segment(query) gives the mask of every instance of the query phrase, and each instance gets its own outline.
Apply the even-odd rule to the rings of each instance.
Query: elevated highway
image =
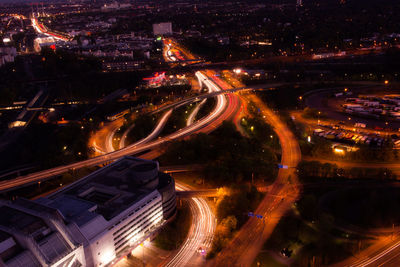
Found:
[[[222,89],[214,83],[214,82],[201,72],[197,72],[196,76],[203,81],[204,85],[208,87],[211,95],[217,97],[217,103],[215,108],[209,115],[182,129],[165,137],[154,140],[147,143],[139,144],[134,144],[118,150],[93,158],[86,160],[41,171],[13,179],[0,182],[0,192],[5,192],[39,182],[44,181],[68,171],[82,168],[95,166],[109,163],[121,157],[128,155],[133,155],[150,150],[170,141],[187,136],[193,133],[201,131],[204,128],[208,130],[209,128],[213,129],[217,126],[213,126],[214,123],[221,123],[223,122],[217,119],[223,114],[230,102],[228,102],[222,92],[218,93]]]
[[[219,189],[203,189],[201,190],[193,190],[177,191],[177,197],[180,198],[184,198],[203,197],[217,197],[221,195],[218,190]]]

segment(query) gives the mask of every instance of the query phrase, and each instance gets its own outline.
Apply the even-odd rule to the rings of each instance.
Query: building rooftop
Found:
[[[0,230],[0,243],[6,240],[12,236],[10,235],[9,234],[5,232]]]
[[[40,218],[7,206],[0,206],[0,225],[8,228],[15,229],[20,231],[26,235],[33,235],[36,240],[40,239],[40,229],[47,228],[47,225]]]
[[[50,262],[55,262],[72,251],[70,244],[64,239],[63,235],[52,227],[51,220],[47,221],[47,219],[56,218],[54,215],[61,216],[56,209],[46,208],[38,203],[23,199],[11,203],[3,202],[0,208],[0,226],[2,230],[0,233],[0,259],[8,266],[40,266],[34,254],[40,251],[46,260]],[[36,251],[27,250],[27,248],[19,245],[18,241],[23,242],[20,236],[25,236],[35,242]],[[43,207],[42,211],[39,207]]]
[[[158,163],[141,159],[130,157],[125,157],[112,164],[100,169],[86,177],[57,192],[46,199],[38,200],[41,202],[60,211],[66,219],[72,220],[79,224],[83,224],[89,220],[93,219],[98,214],[102,215],[106,220],[110,220],[130,206],[144,197],[157,188],[159,180]]]
[[[42,203],[56,209],[58,209],[67,221],[73,221],[79,226],[85,225],[86,223],[95,218],[99,214],[92,212],[97,208],[97,204],[69,195],[63,195],[53,200],[51,200],[44,198],[38,199],[38,202]]]

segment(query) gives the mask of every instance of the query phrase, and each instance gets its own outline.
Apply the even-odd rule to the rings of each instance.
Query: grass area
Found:
[[[230,187],[228,190],[229,194],[221,198],[219,198],[216,204],[216,215],[218,222],[211,248],[207,255],[209,259],[214,257],[228,244],[230,240],[240,228],[250,218],[246,215],[251,211],[254,211],[264,196],[265,195],[259,192],[255,187],[241,183]]]
[[[284,267],[288,266],[277,261],[272,257],[268,251],[261,251],[257,256],[255,260],[251,266],[254,267]]]
[[[268,147],[264,147],[256,140],[243,137],[236,129],[235,125],[229,122],[225,122],[211,134],[198,134],[187,140],[181,140],[173,142],[169,145],[167,150],[159,159],[161,165],[205,164],[204,175],[208,182],[214,186],[222,186],[233,183],[239,184],[253,180],[264,179],[264,181],[270,181],[275,179],[277,171],[276,164],[276,156],[272,153]]]
[[[399,225],[400,221],[400,215],[397,208],[400,203],[400,188],[392,188],[393,185],[381,186],[379,187],[377,182],[376,186],[362,186],[337,189],[324,197],[324,206],[329,213],[340,220],[363,228],[389,228],[393,225]]]
[[[190,229],[192,218],[190,208],[188,202],[183,201],[181,207],[178,207],[177,212],[175,219],[164,227],[154,240],[154,244],[161,249],[168,250],[173,250],[178,248],[182,244],[186,237]]]
[[[265,248],[279,253],[283,248],[287,249],[293,253],[291,257],[294,261],[294,265],[299,266],[309,266],[314,262],[317,264],[314,266],[328,265],[340,261],[357,253],[360,249],[366,248],[370,244],[370,240],[354,235],[347,233],[335,231],[333,229],[334,218],[325,213],[321,217],[314,221],[307,221],[300,217],[296,216],[295,212],[291,212],[285,217],[281,219],[270,238],[265,244]]]
[[[356,181],[349,181],[342,179],[338,185],[333,184],[329,185],[305,189],[302,196],[293,206],[291,211],[281,219],[268,241],[264,245],[264,249],[279,253],[282,249],[286,249],[293,253],[291,257],[295,266],[309,266],[313,264],[316,266],[333,264],[349,257],[368,247],[374,239],[369,236],[363,234],[364,228],[367,233],[370,227],[389,227],[399,218],[396,207],[400,200],[399,190],[392,189],[388,186],[377,189],[372,183],[369,190],[364,186],[359,185]],[[340,183],[350,182],[345,190]]]
[[[170,117],[160,135],[161,136],[165,136],[173,133],[185,127],[186,127],[187,120],[190,114],[196,106],[195,104],[190,104],[188,105],[182,106],[173,110],[173,111]]]
[[[198,113],[196,117],[196,120],[198,120],[206,116],[212,111],[216,104],[216,99],[215,97],[213,98],[208,98],[206,102],[200,108]]]
[[[134,121],[129,124],[131,125],[133,122],[134,126],[129,132],[126,139],[125,145],[128,145],[140,140],[144,138],[150,134],[152,132],[156,125],[161,115],[161,114],[150,115],[146,114],[147,115],[142,115],[137,117]],[[126,126],[124,131],[129,127],[129,126]],[[123,133],[123,131],[121,131],[121,136]]]

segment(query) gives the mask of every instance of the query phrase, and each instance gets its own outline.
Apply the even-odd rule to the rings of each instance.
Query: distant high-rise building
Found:
[[[172,23],[170,22],[165,22],[163,23],[153,24],[153,31],[154,35],[169,35],[173,33],[172,30]]]

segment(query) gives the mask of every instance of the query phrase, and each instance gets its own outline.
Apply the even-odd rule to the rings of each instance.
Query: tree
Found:
[[[237,225],[237,220],[235,216],[231,215],[222,220],[220,226],[222,229],[222,231],[227,235],[225,236],[230,236],[235,229],[236,229]]]

